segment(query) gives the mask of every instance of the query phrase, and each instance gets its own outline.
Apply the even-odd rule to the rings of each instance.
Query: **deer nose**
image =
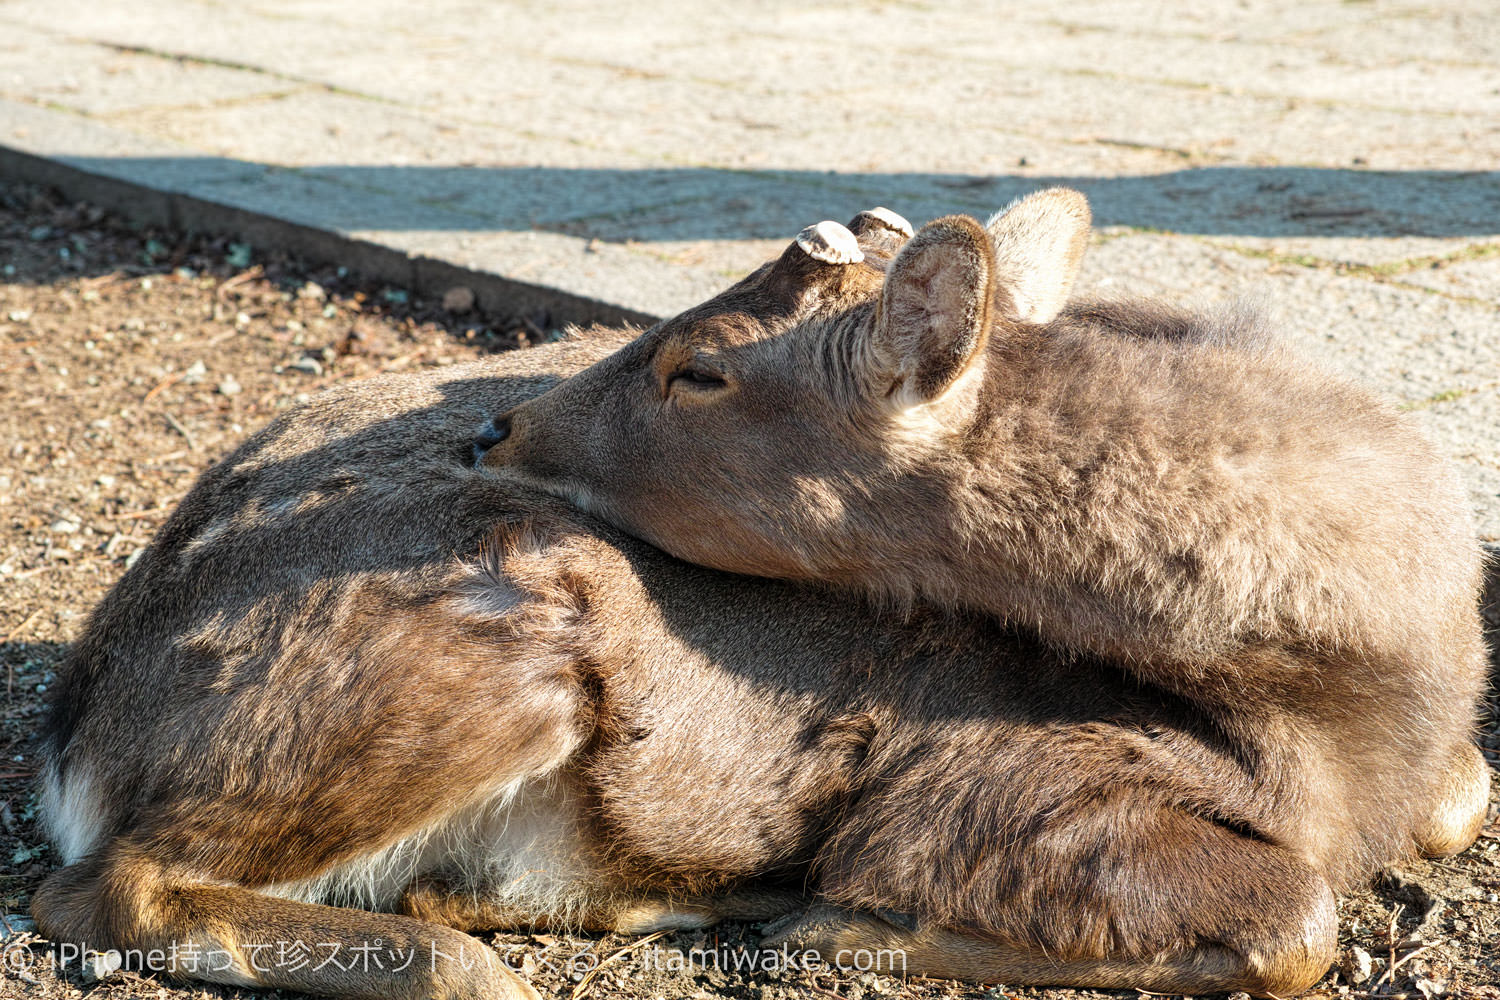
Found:
[[[503,441],[509,436],[511,428],[511,422],[508,415],[501,415],[481,427],[474,440],[472,447],[473,461],[476,466],[480,464],[488,451],[497,444]]]

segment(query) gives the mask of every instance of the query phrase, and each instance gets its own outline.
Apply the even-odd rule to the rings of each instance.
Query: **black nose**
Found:
[[[481,427],[474,440],[472,447],[473,460],[476,465],[480,463],[489,449],[506,439],[510,433],[510,420],[508,416],[500,416]]]

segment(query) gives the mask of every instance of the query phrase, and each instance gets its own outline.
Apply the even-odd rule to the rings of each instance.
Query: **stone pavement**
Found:
[[[1076,0],[1065,5],[961,2],[520,2],[368,0],[150,0],[0,0],[0,171],[45,180],[151,221],[241,231],[257,243],[289,245],[430,290],[473,283],[490,307],[549,310],[557,320],[665,316],[710,294],[781,248],[802,225],[883,203],[917,222],[958,210],[981,216],[1041,184],[1070,183],[1090,194],[1101,230],[1084,277],[1090,291],[1154,293],[1198,303],[1247,294],[1262,299],[1309,352],[1390,392],[1420,414],[1463,467],[1488,540],[1500,538],[1500,7],[1491,0],[1212,0]]]

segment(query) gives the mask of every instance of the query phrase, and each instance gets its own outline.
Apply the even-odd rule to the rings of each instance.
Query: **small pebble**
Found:
[[[323,373],[323,366],[318,360],[308,357],[303,357],[291,363],[288,367],[294,370],[309,374],[320,377]]]
[[[50,526],[52,532],[66,534],[76,533],[80,528],[79,523],[68,519],[59,519]]]
[[[1367,982],[1371,977],[1373,970],[1373,960],[1369,952],[1355,945],[1350,950],[1343,964],[1343,973],[1350,983],[1357,985]]]
[[[1429,978],[1425,976],[1418,976],[1413,979],[1413,984],[1418,991],[1429,1000],[1442,996],[1446,993],[1446,982]]]
[[[455,286],[445,292],[442,299],[442,306],[445,311],[457,314],[466,313],[473,309],[476,301],[474,292],[466,286]]]
[[[197,384],[203,381],[207,373],[207,367],[202,360],[196,360],[184,373],[182,380],[185,384]]]
[[[84,982],[90,984],[102,981],[111,976],[123,966],[122,957],[118,951],[112,950],[104,952],[90,952],[83,957],[82,964],[82,977]]]
[[[217,391],[224,396],[233,396],[238,394],[242,391],[242,387],[232,375],[226,375],[218,384]]]
[[[27,934],[35,933],[37,928],[34,920],[28,916],[20,914],[14,914],[6,913],[0,920],[0,941],[6,940],[12,937]]]

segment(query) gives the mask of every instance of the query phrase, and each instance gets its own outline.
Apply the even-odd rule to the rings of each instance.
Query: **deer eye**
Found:
[[[681,385],[694,389],[706,389],[721,388],[727,384],[725,379],[717,373],[696,367],[686,367],[675,372],[668,378],[668,388]]]

